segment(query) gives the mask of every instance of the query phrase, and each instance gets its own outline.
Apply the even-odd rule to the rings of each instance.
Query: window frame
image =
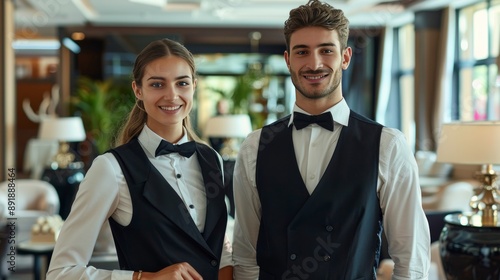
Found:
[[[495,116],[491,109],[496,105],[500,106],[500,104],[492,104],[494,92],[493,87],[495,82],[493,78],[494,74],[492,68],[495,67],[497,58],[493,55],[493,39],[492,12],[493,8],[500,8],[500,0],[486,0],[486,1],[473,4],[456,9],[455,26],[456,26],[455,47],[455,59],[453,73],[451,104],[451,120],[469,121],[492,120],[500,119],[500,116]],[[460,26],[461,15],[469,9],[479,8],[473,12],[475,13],[484,9],[480,6],[484,5],[487,17],[486,21],[488,26],[487,37],[487,57],[483,58],[475,58],[472,50],[472,58],[461,58],[462,51],[461,48],[462,40]],[[471,85],[470,93],[469,89],[465,89],[461,83],[464,79],[462,73],[468,69],[470,72],[470,79],[474,81],[474,74],[482,66],[486,68],[485,73],[486,77],[484,86],[486,94],[486,114],[485,119],[477,119],[474,113],[475,108],[474,104],[466,105],[466,98],[473,100],[474,93]],[[474,18],[471,22],[466,23],[471,24],[472,32],[474,32]],[[467,115],[466,111],[472,111],[472,115]],[[500,71],[497,69],[496,76],[500,75]],[[475,40],[468,41],[473,44],[476,43]],[[464,109],[465,106],[470,107],[470,110]],[[470,37],[474,37],[473,33]]]

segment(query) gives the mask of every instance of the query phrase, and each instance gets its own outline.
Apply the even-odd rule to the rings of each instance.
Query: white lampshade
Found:
[[[59,118],[55,117],[49,117],[42,119],[41,124],[39,129],[38,138],[43,139],[48,139],[69,142],[77,142],[85,140],[86,135],[81,117],[63,117]]]
[[[500,121],[484,121],[480,122],[458,122],[443,124],[437,150],[437,161],[450,163],[482,165],[487,164],[500,164]]]
[[[252,130],[251,122],[249,116],[241,114],[239,115],[222,115],[213,117],[208,120],[205,128],[204,135],[207,137],[236,138],[245,138]]]

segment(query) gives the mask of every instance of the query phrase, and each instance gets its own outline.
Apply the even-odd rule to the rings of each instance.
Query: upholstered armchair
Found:
[[[47,182],[41,180],[31,179],[16,179],[13,183],[15,184],[13,188],[9,188],[9,181],[0,182],[0,225],[4,228],[8,218],[15,218],[16,228],[16,233],[15,238],[16,244],[30,239],[31,235],[31,229],[39,217],[58,214],[60,205],[58,195],[54,187]],[[33,265],[32,256],[19,255],[16,259],[16,270],[24,269],[28,269]],[[7,273],[5,257],[7,256],[3,253],[0,257],[0,276],[5,277]],[[15,195],[15,208],[9,210],[9,196],[11,199]],[[6,239],[1,239],[2,242],[6,242]]]
[[[29,239],[32,226],[40,216],[54,215],[58,213],[60,204],[57,192],[51,184],[45,181],[33,179],[16,179],[14,183],[15,192],[9,191],[9,181],[0,182],[0,213],[3,222],[9,217],[16,217],[17,221],[18,230],[16,238],[18,242],[19,242]],[[11,196],[15,194],[15,209],[13,209],[13,216],[11,214],[8,209],[9,192]]]

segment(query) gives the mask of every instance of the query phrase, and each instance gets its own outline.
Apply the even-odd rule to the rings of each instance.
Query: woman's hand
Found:
[[[141,279],[142,280],[168,279],[175,280],[203,280],[202,276],[189,264],[187,262],[183,262],[166,267],[159,271],[154,273],[148,272],[142,272]],[[137,279],[137,272],[135,272],[133,280]]]

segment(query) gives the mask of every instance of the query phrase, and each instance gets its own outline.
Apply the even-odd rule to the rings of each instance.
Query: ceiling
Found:
[[[166,37],[176,39],[185,44],[195,53],[282,53],[284,41],[282,28],[290,10],[307,2],[307,0],[43,0],[12,0],[14,4],[14,16],[17,39],[29,39],[43,37],[51,37],[56,39],[61,36],[61,30],[68,37],[74,32],[84,32],[87,39],[92,38],[104,38],[108,45],[115,45],[132,53],[136,53],[153,40]],[[418,10],[439,8],[448,4],[471,0],[323,0],[331,5],[344,11],[349,20],[352,32],[371,32],[370,36],[379,27],[413,21],[413,13]],[[217,59],[226,70],[229,65],[238,65],[233,61],[242,59],[238,57],[230,61]],[[250,49],[254,44],[258,45],[256,49]],[[206,65],[215,65],[214,60]],[[266,46],[274,49],[264,50]],[[96,43],[86,40],[90,44]]]
[[[56,26],[123,26],[182,27],[223,27],[235,28],[246,27],[281,28],[291,9],[307,2],[307,0],[54,0],[50,1],[30,0],[13,0],[15,7],[15,23],[18,28],[33,28],[39,30]],[[410,10],[425,6],[436,6],[443,5],[452,0],[324,0],[329,4],[344,11],[351,22],[351,27],[376,26],[383,26],[391,22],[407,18]]]
[[[69,37],[74,32],[84,32],[87,38],[106,37],[108,41],[110,37],[121,46],[135,52],[145,46],[146,42],[165,37],[175,39],[187,45],[226,47],[234,49],[235,45],[248,46],[255,42],[261,46],[281,46],[284,42],[282,28],[290,10],[307,2],[307,0],[43,0],[12,0],[14,4],[14,16],[16,31],[16,39],[29,39],[41,37],[48,38]],[[472,0],[323,0],[331,5],[344,11],[350,22],[351,32],[370,32],[382,26],[412,22],[415,10],[431,9],[462,1],[474,1]],[[196,52],[196,47],[190,47]]]

